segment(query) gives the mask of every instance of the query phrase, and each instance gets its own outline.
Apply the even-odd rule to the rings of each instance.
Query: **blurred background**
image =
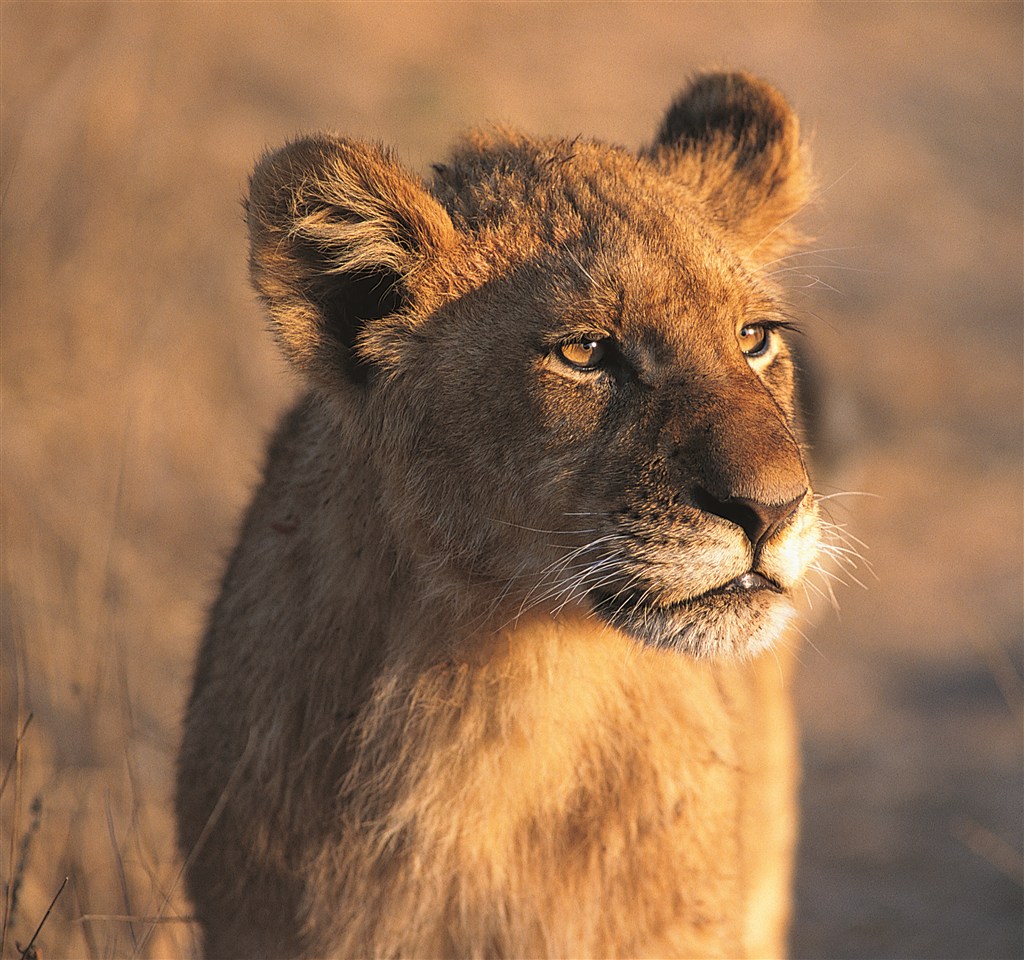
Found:
[[[192,956],[195,946],[180,888],[169,803],[174,752],[194,647],[272,426],[298,388],[274,350],[247,282],[241,200],[254,158],[298,131],[324,127],[392,143],[413,170],[424,171],[467,126],[498,120],[538,133],[585,134],[636,147],[649,140],[672,95],[701,67],[744,67],[776,83],[794,103],[813,145],[821,189],[803,224],[818,238],[809,255],[793,260],[785,282],[809,332],[821,413],[818,487],[864,556],[847,585],[812,612],[797,685],[806,763],[793,951],[797,957],[1009,958],[1022,956],[1022,175],[1022,7],[1021,3],[109,4],[4,1],[0,6],[0,437],[2,441],[0,855],[7,959],[27,945],[65,876],[70,878],[36,942],[48,957]]]

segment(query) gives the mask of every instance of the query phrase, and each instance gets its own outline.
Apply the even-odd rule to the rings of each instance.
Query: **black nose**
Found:
[[[806,488],[797,496],[781,504],[766,503],[744,497],[737,496],[720,499],[699,486],[694,493],[694,502],[703,511],[722,518],[739,526],[744,532],[756,553],[766,541],[792,517],[807,493]]]

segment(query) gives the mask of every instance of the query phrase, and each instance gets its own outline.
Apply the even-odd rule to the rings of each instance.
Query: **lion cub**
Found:
[[[282,348],[309,388],[278,431],[199,653],[179,764],[176,809],[189,889],[210,957],[763,957],[784,952],[795,819],[793,729],[777,645],[792,614],[792,595],[815,554],[819,526],[799,438],[786,315],[769,268],[799,239],[790,222],[809,192],[795,116],[777,91],[746,74],[703,74],[671,106],[652,145],[636,153],[590,140],[537,139],[504,129],[472,133],[426,185],[380,146],[318,134],[263,157],[252,175],[247,207],[252,277]]]

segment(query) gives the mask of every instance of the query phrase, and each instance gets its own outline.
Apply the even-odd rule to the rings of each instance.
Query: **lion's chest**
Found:
[[[367,784],[389,784],[372,798],[354,796],[350,831],[339,845],[341,858],[367,858],[348,867],[378,878],[386,900],[374,907],[379,918],[419,914],[426,924],[405,952],[522,955],[523,951],[553,955],[714,953],[709,945],[729,943],[739,955],[740,912],[721,909],[741,898],[737,826],[743,773],[738,763],[732,710],[711,668],[679,657],[640,650],[611,630],[589,626],[586,633],[567,634],[580,625],[538,625],[529,637],[513,637],[508,661],[477,668],[454,664],[428,675],[406,703],[422,707],[407,714],[401,726],[403,767],[367,778]],[[358,810],[373,811],[373,820],[362,820]]]

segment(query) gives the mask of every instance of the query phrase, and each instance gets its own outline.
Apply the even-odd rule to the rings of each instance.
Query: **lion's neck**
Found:
[[[359,745],[343,782],[341,821],[352,826],[320,868],[330,872],[359,870],[391,891],[389,908],[407,933],[409,917],[424,917],[416,944],[439,954],[483,954],[500,942],[542,942],[558,929],[567,942],[547,942],[546,951],[556,955],[588,942],[596,954],[637,928],[632,911],[647,901],[655,913],[680,907],[664,887],[682,869],[707,874],[706,852],[685,841],[700,835],[729,863],[735,836],[733,731],[728,711],[711,670],[681,657],[643,650],[616,632],[581,618],[556,622],[538,617],[517,627],[484,663],[444,658],[428,668],[406,659],[384,663],[353,732]],[[358,912],[338,920],[344,948],[356,953],[402,953],[403,944],[390,941],[389,917]],[[497,916],[492,904],[522,903],[524,916],[553,918],[551,931],[517,931],[517,917]],[[481,922],[465,943],[444,940],[452,909]],[[621,912],[590,913],[607,900],[604,887],[628,894]],[[652,928],[673,922],[668,914],[649,918]],[[729,918],[708,917],[709,933]],[[671,952],[698,947],[665,943]],[[710,801],[717,819],[704,823]]]

